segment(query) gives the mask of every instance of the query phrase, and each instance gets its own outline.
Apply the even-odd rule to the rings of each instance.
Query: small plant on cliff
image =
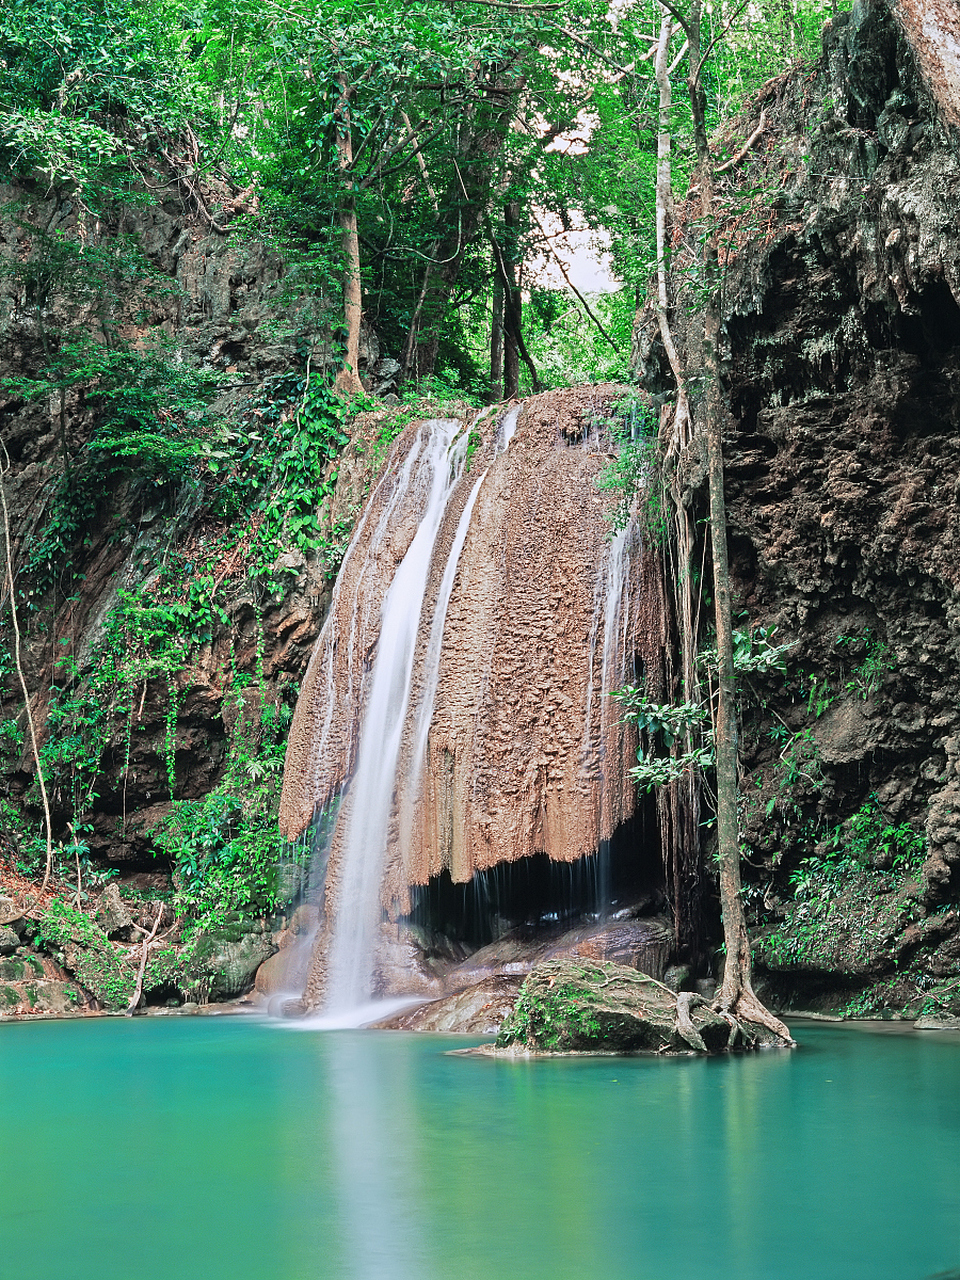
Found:
[[[862,634],[837,635],[836,645],[852,653],[859,653],[861,660],[851,672],[845,688],[865,701],[881,687],[887,674],[896,669],[896,657],[889,645],[872,634],[868,627]]]
[[[911,876],[918,875],[925,853],[924,838],[907,822],[895,824],[886,817],[875,797],[871,797],[850,819],[848,824],[835,827],[831,837],[832,849],[853,858],[860,864]]]
[[[597,488],[611,495],[614,501],[606,516],[616,531],[626,528],[636,504],[640,499],[640,519],[644,533],[654,541],[660,541],[664,537],[666,516],[658,475],[656,418],[648,403],[632,396],[617,406],[617,410],[606,424],[614,456],[596,478]]]
[[[911,918],[912,900],[895,895],[907,882],[918,877],[925,850],[923,838],[907,823],[893,824],[887,820],[873,797],[846,822],[835,827],[829,837],[818,845],[818,855],[804,858],[789,877],[791,899],[786,919],[757,944],[759,955],[772,967],[811,965],[839,972],[857,973]],[[865,1007],[857,1015],[849,1011],[847,1016],[864,1016]]]
[[[632,778],[645,790],[675,782],[692,770],[702,772],[715,764],[715,755],[711,714],[713,706],[689,702],[678,704],[660,704],[650,701],[638,686],[627,686],[610,694],[624,706],[624,719],[634,723],[642,735],[637,754],[638,764],[631,771]],[[738,674],[784,668],[784,656],[793,645],[772,645],[775,627],[733,631],[734,665]],[[705,649],[700,651],[700,666],[709,672],[716,669],[716,650]],[[665,749],[666,755],[656,750],[658,744]]]
[[[637,751],[637,765],[632,768],[631,775],[641,789],[648,790],[676,781],[690,770],[705,770],[714,760],[711,734],[707,728],[708,714],[706,709],[692,703],[677,705],[653,703],[647,699],[642,690],[635,686],[627,686],[610,694],[624,706],[624,720],[634,723],[642,735]],[[665,747],[667,754],[658,753],[657,746]]]

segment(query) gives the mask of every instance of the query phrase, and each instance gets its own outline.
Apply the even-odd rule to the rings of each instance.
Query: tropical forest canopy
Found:
[[[501,0],[147,0],[19,0],[0,14],[0,153],[6,176],[71,193],[90,226],[120,226],[122,210],[180,193],[212,229],[271,241],[285,260],[290,322],[308,351],[318,340],[341,347],[349,368],[360,314],[401,366],[401,381],[435,378],[480,397],[627,373],[631,320],[655,265],[654,212],[658,97],[653,58],[663,10],[657,2],[516,4]],[[749,97],[770,77],[819,51],[819,30],[836,6],[829,0],[754,0],[703,5],[702,83],[718,164],[742,144],[750,123]],[[150,274],[136,244],[43,240],[40,228],[30,284],[41,295],[69,283],[74,293],[109,292]],[[556,261],[557,232],[573,227],[591,232],[608,248],[621,291],[587,301],[562,284],[563,269],[555,265],[549,286],[529,264]],[[682,199],[693,164],[686,44],[677,25],[671,55],[674,194]],[[103,378],[109,325],[72,361]],[[490,355],[490,331],[503,332],[506,367]]]

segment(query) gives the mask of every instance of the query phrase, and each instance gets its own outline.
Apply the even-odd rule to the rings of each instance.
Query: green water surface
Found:
[[[584,1059],[514,1062],[448,1056],[456,1038],[350,1031],[308,1031],[242,1019],[193,1017],[8,1024],[0,1027],[0,1280],[643,1280],[916,1280],[960,1269],[960,1035],[878,1033],[827,1025],[797,1026],[800,1050],[714,1060]]]

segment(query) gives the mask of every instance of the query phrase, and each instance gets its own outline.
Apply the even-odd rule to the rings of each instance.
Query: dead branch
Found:
[[[129,1005],[125,1012],[125,1016],[132,1016],[138,1005],[141,998],[146,965],[148,956],[149,946],[157,932],[163,915],[164,903],[160,901],[157,916],[152,929],[145,937],[143,942],[137,980],[134,992]]]
[[[742,148],[729,160],[715,170],[716,175],[722,174],[736,167],[741,162],[766,129],[766,111],[762,109],[757,127],[744,144]]]
[[[605,340],[618,354],[622,354],[620,349],[591,308],[585,298],[576,287],[571,280],[566,267],[550,240],[538,217],[534,213],[534,219],[544,238],[545,244],[558,266],[568,286],[582,304],[586,312]]]

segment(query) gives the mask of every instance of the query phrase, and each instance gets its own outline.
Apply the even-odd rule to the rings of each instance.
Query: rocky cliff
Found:
[[[739,126],[745,136],[765,111],[766,132],[721,190],[726,309],[724,377],[728,409],[726,452],[731,549],[742,627],[775,626],[777,642],[790,642],[786,681],[764,679],[745,689],[742,825],[758,920],[772,942],[760,949],[781,990],[807,1003],[821,987],[835,1004],[854,991],[866,1009],[947,997],[960,967],[960,678],[960,519],[960,251],[956,215],[960,199],[960,150],[952,73],[944,73],[943,50],[955,49],[956,12],[948,12],[938,34],[932,14],[919,41],[922,4],[859,3],[826,27],[823,60],[809,75],[786,74],[765,88]],[[646,385],[667,394],[665,363],[652,322],[639,336]],[[897,965],[912,975],[898,982]]]

